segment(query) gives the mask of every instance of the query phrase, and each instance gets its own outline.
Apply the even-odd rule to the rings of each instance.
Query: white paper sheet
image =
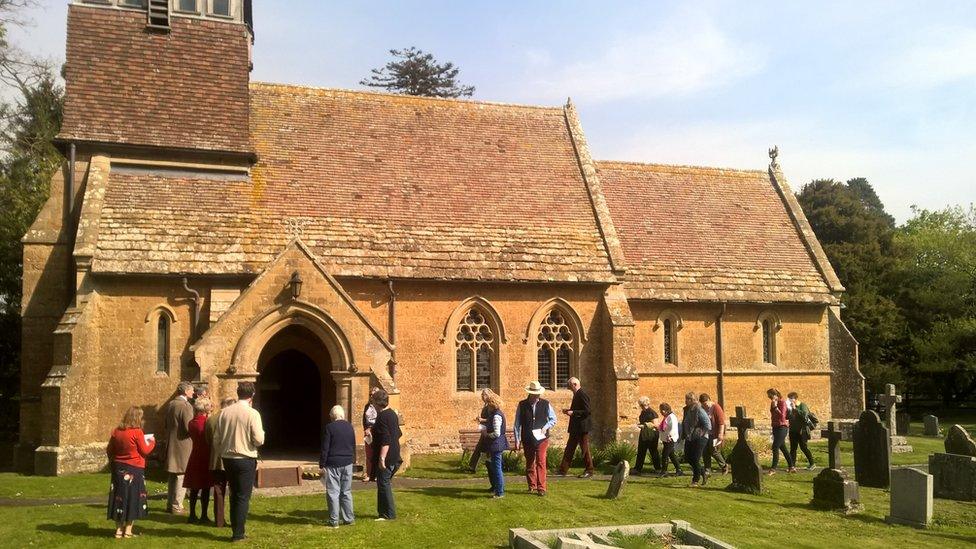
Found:
[[[543,430],[541,429],[535,429],[532,431],[533,437],[534,435],[535,440],[540,441],[546,438],[546,436]]]

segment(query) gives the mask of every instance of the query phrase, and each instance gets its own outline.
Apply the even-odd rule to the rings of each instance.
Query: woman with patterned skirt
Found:
[[[133,538],[133,522],[148,515],[147,496],[144,473],[145,469],[145,459],[155,447],[155,441],[152,435],[146,435],[143,431],[143,409],[132,405],[126,412],[120,424],[112,433],[106,449],[111,464],[112,480],[108,504],[108,518],[116,522],[115,538]]]

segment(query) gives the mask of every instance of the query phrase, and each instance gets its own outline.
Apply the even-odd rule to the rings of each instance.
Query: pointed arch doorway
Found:
[[[337,388],[332,374],[334,359],[321,337],[300,322],[285,326],[274,334],[263,347],[257,361],[257,392],[254,406],[261,412],[267,438],[261,454],[273,458],[310,457],[318,451],[322,429],[327,422],[329,410],[337,403]]]

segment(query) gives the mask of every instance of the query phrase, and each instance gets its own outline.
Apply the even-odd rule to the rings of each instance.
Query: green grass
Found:
[[[25,499],[68,498],[83,498],[94,497],[104,495],[107,499],[110,482],[110,474],[106,473],[80,474],[57,477],[27,476],[14,473],[0,473],[0,498]],[[165,493],[167,488],[165,480],[154,480],[150,478],[147,482],[147,490],[150,495]]]
[[[375,494],[371,491],[354,492],[358,524],[333,531],[323,527],[326,517],[324,497],[311,496],[253,499],[248,527],[252,547],[306,546],[379,547],[507,547],[507,530],[513,527],[541,529],[574,525],[585,526],[662,522],[672,519],[687,519],[694,527],[741,547],[781,547],[786,539],[791,547],[967,547],[976,543],[976,505],[936,499],[934,525],[927,530],[890,526],[882,521],[888,509],[888,494],[881,490],[861,488],[866,512],[852,517],[809,509],[813,474],[805,473],[794,475],[779,475],[766,480],[767,494],[757,496],[724,492],[728,477],[715,477],[705,489],[689,489],[687,478],[631,479],[618,500],[605,500],[606,481],[553,481],[546,499],[524,493],[525,483],[510,483],[508,496],[501,500],[488,499],[486,486],[440,487],[397,490],[400,520],[375,524]],[[109,538],[113,530],[102,505],[74,505],[0,508],[0,537],[8,547],[47,546],[98,547],[120,543]],[[139,547],[165,547],[221,541],[229,534],[210,527],[185,525],[182,519],[161,513],[162,502],[153,501],[151,517],[136,524],[142,535]]]

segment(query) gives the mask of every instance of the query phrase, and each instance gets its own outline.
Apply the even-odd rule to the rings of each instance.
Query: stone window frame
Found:
[[[780,347],[778,340],[778,333],[782,328],[782,322],[777,314],[771,310],[763,310],[757,316],[753,329],[758,335],[756,339],[756,343],[757,355],[761,364],[771,366],[775,366],[779,365]]]
[[[681,362],[679,353],[680,349],[680,342],[679,333],[683,327],[683,321],[680,315],[674,309],[664,309],[658,315],[652,328],[654,332],[657,332],[658,344],[660,348],[660,363],[666,366],[675,367],[679,367]]]
[[[145,318],[147,347],[147,361],[151,366],[153,374],[158,377],[170,377],[175,372],[179,372],[179,354],[173,351],[177,348],[176,334],[174,328],[178,321],[178,316],[173,308],[166,304],[159,304],[152,308]],[[162,316],[168,320],[167,365],[166,371],[158,370],[159,358],[159,342],[158,338],[159,328],[159,321]]]
[[[191,0],[195,3],[196,7],[194,10],[188,10],[181,7],[182,0],[172,0],[171,5],[171,9],[173,13],[182,14],[202,15],[203,11],[201,8],[201,0]]]
[[[499,393],[501,385],[501,370],[502,358],[507,340],[505,327],[493,304],[478,295],[462,301],[455,309],[448,319],[441,339],[448,351],[449,361],[454,366],[447,371],[454,372],[450,377],[452,392],[456,395],[466,395],[477,394],[483,389],[487,388]],[[462,345],[459,339],[465,320],[472,310],[476,311],[482,316],[484,323],[492,334],[492,340],[488,346],[491,352],[490,361],[490,379],[487,387],[477,387],[477,353],[472,353],[471,389],[458,389],[458,350]]]
[[[574,377],[582,380],[581,358],[582,352],[587,336],[581,320],[575,308],[565,300],[557,297],[547,301],[540,306],[533,315],[527,327],[523,342],[536,352],[530,352],[526,348],[526,354],[531,360],[530,371],[535,373],[536,380],[551,391],[569,390],[565,383],[560,386],[557,381],[556,363],[557,357],[555,353],[556,349],[552,348],[553,371],[548,383],[541,379],[539,368],[540,351],[544,345],[539,338],[547,320],[554,311],[560,313],[564,325],[572,335],[572,340],[568,346],[569,352],[569,372],[567,378]]]
[[[225,19],[236,19],[236,14],[239,8],[239,0],[228,0],[229,13],[225,14],[217,13],[214,9],[215,0],[206,0],[207,8],[207,16]]]

